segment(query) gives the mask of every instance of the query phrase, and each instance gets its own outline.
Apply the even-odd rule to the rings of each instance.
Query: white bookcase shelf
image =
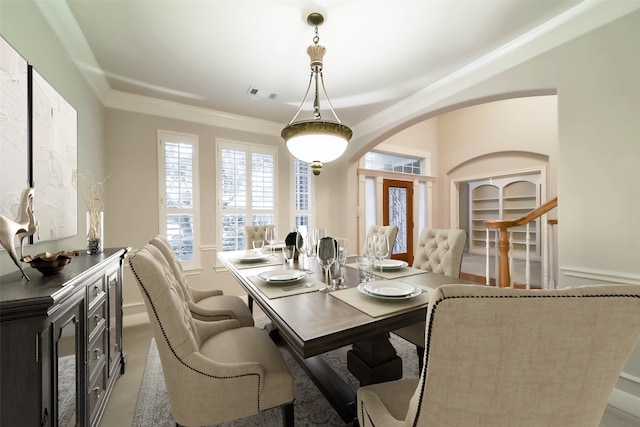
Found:
[[[486,228],[483,221],[492,220],[509,220],[519,218],[540,205],[541,173],[524,175],[486,179],[469,183],[470,231],[469,252],[485,255],[486,235]],[[526,250],[526,226],[513,228],[511,241],[514,258],[523,258]],[[530,251],[532,258],[540,258],[540,225],[538,219],[529,226],[530,240]],[[494,248],[495,242],[494,233],[491,233],[490,248]]]

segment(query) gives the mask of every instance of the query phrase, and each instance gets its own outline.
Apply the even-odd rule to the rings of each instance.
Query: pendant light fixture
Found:
[[[318,13],[313,13],[307,16],[308,24],[315,27],[315,35],[313,39],[313,44],[308,47],[307,52],[310,58],[311,73],[306,93],[298,110],[287,126],[282,130],[281,135],[285,141],[288,149],[293,156],[303,161],[310,163],[314,175],[319,175],[323,164],[330,162],[340,157],[344,152],[352,136],[352,130],[341,123],[336,114],[327,95],[322,74],[323,65],[322,61],[326,50],[324,46],[319,45],[318,26],[324,22],[324,17]],[[302,109],[309,93],[312,83],[315,83],[315,96],[313,106],[313,119],[296,121]],[[320,85],[335,121],[326,120],[322,118],[320,110],[319,91]]]

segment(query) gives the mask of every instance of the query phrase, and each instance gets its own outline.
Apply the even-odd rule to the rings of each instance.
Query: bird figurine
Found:
[[[20,270],[23,276],[26,280],[30,280],[23,269],[20,261],[23,257],[23,240],[27,237],[32,235],[38,230],[38,222],[36,222],[33,210],[34,187],[27,187],[22,194],[19,212],[17,220],[13,220],[0,213],[0,243],[7,251],[16,265]],[[18,237],[20,244],[20,259],[17,257],[15,245],[15,238]]]

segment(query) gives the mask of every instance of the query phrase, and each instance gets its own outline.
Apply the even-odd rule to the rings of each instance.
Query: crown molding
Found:
[[[640,9],[640,2],[631,1],[585,0],[569,10],[509,43],[382,111],[353,126],[355,139],[349,146],[347,155],[353,155],[360,145],[358,141],[368,142],[392,128],[433,110],[438,103],[495,75],[621,17]],[[154,98],[128,94],[111,89],[67,3],[63,0],[35,0],[43,15],[68,51],[81,72],[101,102],[107,107],[173,118],[275,136],[280,134],[282,124],[187,105],[175,102],[163,101]]]
[[[106,78],[95,57],[86,39],[66,2],[62,0],[34,0],[46,20],[58,36],[61,42],[69,53],[70,57],[73,61],[98,98],[104,103],[105,98],[111,89]]]
[[[394,127],[400,125],[408,120],[428,113],[436,109],[439,103],[456,94],[521,63],[540,55],[569,41],[640,9],[640,2],[627,1],[585,0],[569,10],[529,32],[439,80],[388,108],[366,119],[352,127],[358,141],[368,142]],[[361,144],[350,144],[353,151]]]
[[[183,104],[113,90],[110,86],[91,49],[68,5],[65,0],[35,0],[44,17],[51,26],[70,55],[75,64],[98,98],[105,107],[205,124],[209,125],[279,137],[283,124]]]
[[[176,102],[161,100],[156,98],[132,94],[120,91],[110,90],[103,101],[104,107],[169,118],[255,133],[279,137],[283,124],[204,108],[192,106]]]

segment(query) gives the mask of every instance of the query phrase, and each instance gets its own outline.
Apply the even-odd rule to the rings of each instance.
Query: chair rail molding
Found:
[[[566,266],[568,267],[559,267],[562,274],[568,277],[573,277],[587,279],[602,282],[620,284],[627,284],[640,285],[640,275],[626,274],[613,271],[595,269],[591,269],[580,267]]]

